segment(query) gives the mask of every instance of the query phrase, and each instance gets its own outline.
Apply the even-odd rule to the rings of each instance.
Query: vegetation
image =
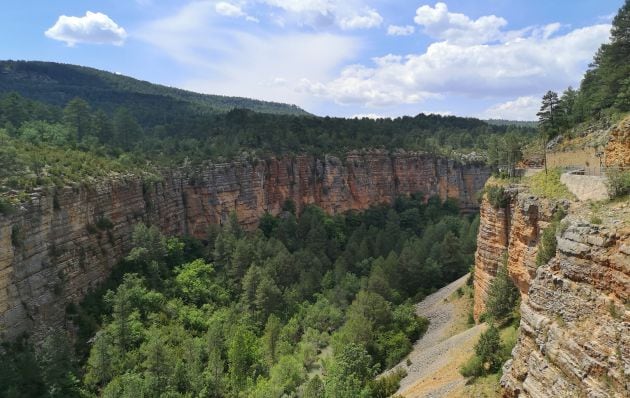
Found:
[[[568,189],[560,180],[562,172],[559,168],[549,169],[548,172],[540,172],[530,177],[527,183],[534,195],[551,199],[570,199],[574,197],[572,193]]]
[[[102,287],[88,295],[80,306],[68,305],[67,320],[78,327],[76,351],[69,349],[65,334],[48,348],[35,350],[22,342],[6,348],[0,359],[3,367],[0,395],[85,397],[94,396],[180,396],[275,397],[288,396],[323,397],[385,397],[395,392],[405,372],[397,371],[376,380],[376,374],[399,363],[428,326],[427,320],[416,316],[412,303],[466,273],[473,259],[478,220],[460,216],[454,202],[416,196],[398,198],[392,206],[378,206],[363,212],[329,216],[317,207],[307,207],[299,217],[288,211],[277,217],[264,215],[258,231],[244,232],[233,217],[223,228],[210,230],[207,247],[192,239],[165,238],[155,228],[138,225],[133,232],[133,250]]]
[[[494,320],[501,322],[508,320],[511,321],[515,316],[514,311],[519,305],[520,294],[509,275],[507,268],[507,263],[508,259],[506,254],[502,265],[498,268],[496,276],[492,281],[488,292],[488,296],[486,300],[486,319],[489,317]]]
[[[630,111],[630,0],[626,0],[614,19],[612,24],[611,41],[601,46],[597,52],[577,91],[570,87],[560,95],[551,91],[545,94],[539,115],[539,127],[543,135],[548,139],[560,134],[569,134],[571,130],[582,123],[600,119],[610,118],[616,115]]]
[[[630,170],[623,171],[619,170],[612,170],[607,173],[609,190],[611,197],[615,198],[630,194]]]
[[[486,184],[484,188],[483,192],[485,196],[489,202],[495,209],[506,208],[509,203],[509,197],[506,193],[504,187],[490,184]]]
[[[174,112],[186,114],[196,114],[226,112],[236,108],[247,109],[264,113],[307,115],[305,111],[293,105],[262,101],[252,99],[202,94],[149,83],[128,77],[91,68],[59,63],[26,61],[0,61],[0,92],[18,92],[26,97],[59,106],[63,106],[75,97],[85,98],[92,106],[111,113],[121,106],[126,107],[140,119],[150,121],[163,119],[165,115]]]
[[[538,250],[536,258],[536,265],[539,266],[545,264],[555,256],[557,245],[556,234],[561,227],[561,222],[566,214],[563,210],[559,210],[554,215],[549,225],[544,229],[538,246]]]

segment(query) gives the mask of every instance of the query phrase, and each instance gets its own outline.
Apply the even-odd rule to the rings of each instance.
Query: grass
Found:
[[[459,396],[462,397],[490,398],[501,397],[500,376],[499,374],[491,374],[491,375],[479,377],[474,379],[473,383],[467,385]]]
[[[538,173],[528,178],[526,182],[529,186],[533,194],[550,199],[574,199],[574,195],[570,192],[566,186],[560,182],[561,173],[560,169],[556,168],[554,169],[549,169],[547,173],[543,172]]]

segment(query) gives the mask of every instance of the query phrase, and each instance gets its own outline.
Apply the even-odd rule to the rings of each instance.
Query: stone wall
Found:
[[[279,213],[286,199],[292,199],[299,210],[309,204],[316,204],[331,214],[367,208],[372,205],[392,202],[396,196],[418,192],[457,199],[463,211],[474,211],[478,206],[475,197],[489,176],[489,172],[484,166],[466,165],[426,155],[406,153],[390,154],[376,151],[371,153],[350,154],[344,160],[334,157],[317,158],[306,156],[207,165],[197,170],[166,172],[161,182],[146,183],[134,176],[113,178],[94,185],[60,189],[55,194],[42,191],[32,194],[31,200],[12,216],[0,216],[0,337],[7,339],[26,331],[37,338],[63,323],[66,304],[80,300],[86,292],[107,277],[111,269],[130,249],[130,237],[134,224],[143,222],[158,226],[166,235],[190,235],[204,239],[208,225],[224,223],[233,210],[244,227],[254,228],[263,212]]]

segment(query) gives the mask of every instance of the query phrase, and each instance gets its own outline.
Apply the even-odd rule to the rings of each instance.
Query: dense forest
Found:
[[[56,331],[36,351],[23,340],[5,345],[0,360],[0,396],[21,397],[152,397],[325,397],[329,398],[386,397],[396,391],[402,372],[375,379],[377,374],[397,364],[411,350],[412,344],[426,329],[428,321],[415,315],[413,303],[469,271],[476,246],[478,219],[460,215],[456,203],[432,197],[426,200],[420,194],[398,198],[392,206],[380,206],[330,217],[317,207],[308,207],[296,218],[294,203],[287,201],[280,216],[263,215],[258,231],[244,232],[234,218],[227,225],[210,229],[206,246],[189,238],[165,238],[155,228],[138,224],[133,235],[133,249],[102,287],[89,294],[79,306],[71,304],[66,308],[68,329],[77,341],[73,347],[65,331]]]

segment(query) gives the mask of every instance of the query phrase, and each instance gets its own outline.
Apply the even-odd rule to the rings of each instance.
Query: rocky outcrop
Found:
[[[457,199],[464,212],[478,208],[474,194],[483,187],[489,175],[487,168],[477,165],[462,165],[456,162],[421,154],[372,152],[348,155],[344,160],[329,156],[321,159],[308,156],[206,165],[198,170],[181,170],[165,173],[161,181],[151,182],[132,176],[114,178],[87,186],[68,187],[55,192],[39,191],[13,216],[0,216],[0,337],[11,338],[26,331],[37,336],[62,324],[66,305],[81,299],[88,290],[107,277],[111,268],[129,251],[131,230],[136,223],[143,222],[158,226],[164,233],[171,235],[191,235],[204,239],[209,225],[223,223],[234,210],[243,226],[254,228],[263,212],[279,213],[286,199],[292,199],[299,210],[309,204],[315,204],[332,214],[392,201],[396,196],[418,192]]]
[[[488,290],[498,268],[503,262],[507,262],[508,272],[523,296],[527,296],[531,280],[535,276],[536,270],[535,261],[540,234],[546,228],[554,213],[566,204],[554,204],[548,201],[535,197],[528,193],[524,187],[515,186],[506,191],[509,201],[506,208],[495,208],[485,198],[482,202],[480,210],[480,223],[475,260],[475,274],[474,283],[475,291],[474,310],[473,314],[476,321],[485,311],[485,304]]]
[[[507,209],[494,209],[484,200],[481,209],[481,220],[475,268],[475,317],[483,312],[487,289],[504,254],[508,253],[508,271],[522,295],[520,333],[511,360],[506,363],[501,381],[505,397],[627,397],[630,391],[630,313],[628,306],[630,291],[630,230],[624,222],[617,220],[605,223],[606,227],[588,224],[580,214],[582,207],[572,207],[558,232],[556,256],[548,263],[536,268],[535,260],[539,236],[559,207],[568,208],[566,203],[554,203],[529,195],[524,187],[510,188],[510,203]],[[615,217],[626,217],[615,210]]]
[[[611,130],[609,142],[605,148],[605,163],[607,167],[630,167],[630,117],[627,117]]]
[[[630,230],[615,230],[573,221],[558,239],[558,254],[547,264],[540,267],[530,287],[529,296],[521,305],[521,325],[519,338],[513,353],[513,359],[506,364],[502,383],[507,397],[627,397],[630,392],[630,312],[627,308],[630,292]]]

